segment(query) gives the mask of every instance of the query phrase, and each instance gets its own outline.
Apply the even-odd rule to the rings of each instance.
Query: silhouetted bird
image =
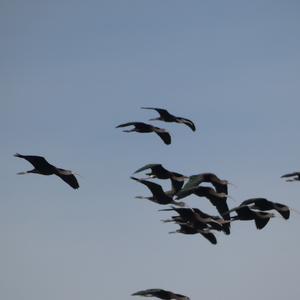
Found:
[[[299,181],[300,181],[300,172],[295,172],[287,174],[281,176],[281,178],[286,178],[291,177],[293,178],[285,180],[288,182]]]
[[[175,198],[176,200],[181,199],[191,194],[194,194],[200,197],[206,197],[217,209],[221,216],[226,220],[230,220],[230,216],[228,212],[228,206],[226,201],[227,197],[227,195],[223,193],[217,193],[213,188],[205,186],[199,186],[188,188],[186,190],[185,186],[177,193]],[[225,225],[230,227],[229,222],[228,225]]]
[[[207,218],[203,218],[196,213],[193,209],[189,208],[181,208],[171,207],[173,208],[161,209],[158,211],[175,211],[180,215],[178,216],[172,217],[172,219],[167,220],[163,220],[163,222],[174,222],[178,224],[188,224],[196,228],[201,230],[204,229],[210,229],[208,225],[206,224],[211,220]]]
[[[186,189],[197,186],[201,183],[203,182],[207,182],[212,184],[215,188],[218,193],[223,193],[227,195],[228,193],[228,186],[229,182],[226,180],[221,180],[216,174],[212,173],[203,173],[199,174],[190,176],[188,181],[186,183],[183,188]]]
[[[146,165],[140,168],[133,173],[135,174],[145,170],[151,169],[151,172],[145,174],[151,178],[165,179],[169,179],[172,177],[178,180],[179,181],[185,181],[183,180],[190,178],[188,177],[183,175],[175,172],[170,171],[166,169],[160,164],[146,164]]]
[[[229,226],[230,221],[229,219],[227,220],[217,216],[213,216],[203,212],[199,209],[197,208],[193,208],[193,209],[199,216],[203,218],[207,218],[208,220],[207,222],[212,228],[213,229],[220,231],[221,230],[228,235],[229,233],[230,235],[230,224]]]
[[[122,130],[125,132],[130,132],[149,133],[153,132],[156,133],[164,142],[164,143],[168,145],[171,144],[171,137],[169,133],[164,129],[157,127],[141,122],[130,122],[122,124],[121,124],[115,127],[117,128],[129,126],[133,125],[134,127],[133,129],[127,130]]]
[[[145,170],[151,169],[151,172],[145,174],[150,177],[146,178],[142,178],[145,179],[153,178],[164,179],[170,179],[172,183],[172,189],[175,195],[182,187],[184,183],[184,180],[189,178],[179,173],[170,171],[166,169],[160,164],[148,164],[144,166],[135,171],[134,174],[138,173]]]
[[[264,198],[252,198],[250,199],[246,200],[241,203],[241,207],[242,206],[246,205],[250,207],[248,208],[264,211],[272,210],[273,209],[277,211],[284,219],[289,219],[290,214],[290,210],[289,207],[280,203],[273,202],[268,200]]]
[[[59,168],[56,167],[47,162],[45,158],[40,156],[24,155],[18,154],[18,153],[13,156],[17,157],[22,158],[26,160],[31,163],[34,167],[34,169],[29,171],[23,172],[19,172],[18,175],[29,174],[27,173],[32,173],[44,175],[56,175],[59,177],[73,188],[78,190],[79,186],[79,185],[76,178],[73,174],[72,171]]]
[[[226,221],[223,219],[219,217],[209,215],[201,211],[200,209],[196,208],[181,208],[171,207],[173,208],[163,209],[158,210],[161,211],[172,211],[172,210],[176,211],[179,215],[179,216],[172,217],[172,219],[162,220],[164,222],[174,222],[178,224],[186,223],[192,225],[194,228],[199,229],[213,229],[219,231],[224,231],[228,235],[228,231],[223,228],[223,225],[230,222],[231,221]]]
[[[271,217],[274,217],[274,214],[261,211],[256,211],[252,210],[247,206],[245,206],[241,205],[237,207],[230,210],[230,211],[234,211],[238,214],[230,219],[233,221],[236,220],[254,220],[256,225],[257,229],[261,229],[265,227],[269,221]]]
[[[148,290],[144,290],[133,293],[132,296],[136,296],[136,295],[140,296],[149,297],[156,297],[165,300],[173,300],[171,299],[180,300],[189,300],[190,298],[184,295],[173,293],[173,292],[161,289],[146,289]]]
[[[130,178],[134,180],[135,180],[147,186],[150,191],[151,191],[152,195],[151,197],[136,196],[136,198],[141,199],[147,199],[153,202],[164,205],[171,204],[173,204],[179,206],[183,206],[186,204],[183,202],[177,202],[173,200],[173,191],[165,192],[163,191],[162,187],[158,184],[146,180],[140,179],[133,177]]]
[[[150,119],[151,121],[154,120],[158,120],[168,122],[174,122],[184,124],[191,128],[194,132],[196,129],[196,128],[194,124],[191,120],[184,118],[175,116],[169,113],[166,109],[149,107],[142,107],[142,109],[149,109],[154,110],[158,112],[160,116],[159,117]]]
[[[200,233],[200,234],[208,240],[213,244],[217,244],[217,240],[214,234],[208,230],[204,229],[198,229],[193,226],[189,224],[177,224],[181,227],[178,230],[170,232],[168,233],[179,233],[191,235]]]

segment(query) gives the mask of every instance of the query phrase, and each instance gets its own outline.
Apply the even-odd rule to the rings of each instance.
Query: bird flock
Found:
[[[170,212],[175,215],[161,221],[164,223],[173,223],[180,227],[168,233],[179,233],[189,235],[200,234],[213,245],[217,244],[217,232],[222,232],[226,235],[230,235],[231,229],[231,224],[236,221],[254,221],[256,228],[260,230],[266,226],[271,218],[275,217],[275,211],[283,218],[287,220],[290,216],[290,208],[285,204],[274,202],[264,198],[253,198],[242,201],[238,206],[231,208],[228,207],[227,199],[230,198],[228,191],[228,186],[232,184],[228,180],[220,179],[215,173],[201,173],[187,176],[180,173],[168,170],[161,163],[150,163],[136,170],[130,178],[133,180],[142,184],[147,188],[151,195],[147,196],[135,196],[139,199],[146,199],[160,205],[170,205],[166,208],[158,209],[162,212]],[[13,156],[26,160],[33,165],[33,169],[28,171],[16,173],[20,175],[33,173],[43,175],[56,175],[74,189],[78,189],[79,185],[78,181],[72,171],[56,167],[48,162],[44,157],[31,155],[22,155],[18,153]],[[134,128],[122,131],[126,132],[151,133],[156,133],[166,145],[171,144],[171,135],[167,130],[144,122],[126,122],[115,127],[120,128],[131,126]],[[150,107],[142,107],[142,109],[151,110],[155,110],[159,115],[159,117],[150,119],[149,121],[160,121],[177,123],[187,125],[192,131],[196,131],[196,127],[193,121],[186,118],[174,116],[165,109]],[[189,300],[189,297],[169,291],[161,289],[147,289],[133,293],[132,296],[156,297],[160,299],[169,300],[173,299],[178,300]],[[187,202],[190,195],[195,195],[201,198],[206,198],[211,205],[215,207],[217,215],[211,215],[203,211],[198,207],[189,207]],[[300,172],[294,172],[280,176],[289,182],[294,181],[300,181]],[[161,184],[151,181],[152,179],[159,180],[170,180],[170,190],[164,190]],[[146,178],[137,178],[137,173],[145,172]]]

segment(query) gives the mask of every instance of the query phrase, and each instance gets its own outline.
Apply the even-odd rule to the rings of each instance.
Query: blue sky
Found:
[[[263,231],[257,231],[251,222],[233,223],[231,236],[217,234],[218,246],[212,246],[200,236],[168,235],[176,226],[159,222],[171,214],[156,211],[162,207],[145,200],[135,199],[135,195],[149,195],[148,190],[130,179],[132,172],[147,163],[162,163],[166,168],[189,175],[210,171],[234,183],[237,187],[230,187],[228,205],[232,207],[251,197],[264,197],[299,210],[300,184],[287,183],[280,179],[281,174],[299,170],[299,115],[300,57],[299,22],[300,6],[298,1],[71,1],[4,1],[0,5],[0,132],[2,140],[0,161],[1,165],[0,240],[2,247],[0,254],[0,296],[7,300],[117,299],[132,300],[131,292],[148,288],[163,288],[187,295],[192,299],[209,297],[213,299],[249,300],[255,297],[274,300],[286,298],[299,299],[300,291],[298,280],[300,239],[299,235],[300,215],[294,211],[288,221],[275,217]],[[154,123],[169,130],[172,136],[172,144],[166,147],[155,135],[127,134],[113,127],[126,121],[145,121],[157,115],[154,111],[140,110],[142,106],[162,107],[177,115],[192,119],[198,128],[195,133],[183,125],[162,123]],[[43,155],[53,164],[79,173],[80,189],[75,192],[57,178],[33,175],[17,176],[17,172],[30,169],[28,162],[12,157],[14,153]],[[185,202],[211,213],[216,211],[205,200],[192,197]]]

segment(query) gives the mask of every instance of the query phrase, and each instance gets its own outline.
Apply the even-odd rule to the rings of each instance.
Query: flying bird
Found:
[[[150,169],[152,171],[148,173],[145,174],[150,177],[149,178],[168,179],[172,178],[172,177],[178,180],[179,181],[183,181],[189,177],[183,175],[175,172],[170,171],[165,168],[160,164],[157,164],[153,163],[151,164],[147,164],[144,166],[135,171],[134,174]]]
[[[145,174],[150,177],[144,179],[154,178],[163,179],[170,179],[172,183],[172,189],[175,195],[180,189],[181,189],[184,183],[184,180],[189,178],[179,173],[170,171],[166,169],[160,164],[148,164],[144,166],[135,171],[134,174],[150,169],[152,171],[148,173]]]
[[[178,300],[190,300],[190,298],[184,295],[173,293],[173,292],[161,289],[146,289],[148,290],[144,290],[133,293],[132,296],[136,296],[136,295],[140,296],[149,297],[156,297],[160,299],[167,300],[173,300],[171,299]]]
[[[179,223],[180,229],[178,229],[175,231],[168,232],[171,234],[172,233],[179,233],[191,235],[199,233],[213,244],[217,244],[217,240],[214,234],[208,230],[195,228],[193,225],[187,224],[183,224]]]
[[[121,124],[115,127],[117,128],[131,126],[131,125],[135,127],[134,128],[129,130],[122,130],[125,132],[130,132],[149,133],[153,132],[155,133],[162,139],[164,143],[168,145],[171,144],[171,137],[169,133],[164,129],[157,127],[141,122],[130,122],[122,124]]]
[[[237,220],[254,220],[257,229],[261,229],[265,227],[271,218],[275,216],[273,213],[271,213],[260,211],[255,211],[251,209],[246,205],[240,205],[240,206],[233,208],[228,212],[235,211],[237,215],[232,217],[231,219],[232,221]]]
[[[154,110],[158,112],[160,116],[159,117],[150,119],[150,121],[154,120],[158,120],[166,122],[174,122],[184,124],[191,128],[194,132],[196,129],[196,128],[194,124],[191,120],[184,118],[175,116],[169,113],[166,109],[150,107],[140,107],[143,109],[147,109]]]
[[[274,209],[275,210],[285,219],[289,219],[290,215],[290,211],[289,207],[283,204],[275,202],[270,201],[264,198],[252,198],[247,200],[246,200],[241,203],[241,206],[245,206],[245,205],[252,209],[256,209],[262,211],[266,211]]]
[[[190,176],[188,181],[186,183],[183,188],[186,189],[197,186],[203,182],[211,183],[215,188],[218,193],[221,193],[228,194],[228,186],[229,182],[227,180],[223,180],[219,178],[216,174],[212,173],[201,173],[199,174]]]
[[[147,199],[153,202],[164,205],[171,204],[173,204],[179,206],[185,206],[185,202],[176,202],[173,198],[173,192],[172,190],[168,192],[164,192],[161,186],[161,185],[146,180],[140,179],[133,177],[130,178],[145,185],[146,185],[153,195],[149,197],[137,196],[136,197],[136,198],[141,199]]]
[[[281,176],[281,178],[286,178],[293,177],[291,178],[286,180],[287,182],[300,181],[300,172],[294,172],[292,173],[286,174]]]
[[[34,167],[34,169],[27,171],[23,172],[19,172],[18,175],[21,175],[31,173],[39,174],[44,175],[56,175],[59,177],[74,189],[78,189],[79,185],[77,180],[72,171],[59,168],[56,167],[47,162],[47,160],[43,157],[39,156],[27,155],[22,155],[17,153],[13,156],[17,157],[22,158],[26,160],[31,163]]]
[[[162,220],[164,222],[174,222],[178,224],[186,223],[193,226],[194,228],[202,230],[203,229],[213,229],[219,231],[223,231],[227,234],[229,234],[227,230],[222,226],[225,224],[230,222],[223,219],[219,217],[209,215],[203,212],[197,208],[180,208],[173,207],[166,209],[161,209],[158,211],[176,211],[180,216],[174,216],[170,219]]]

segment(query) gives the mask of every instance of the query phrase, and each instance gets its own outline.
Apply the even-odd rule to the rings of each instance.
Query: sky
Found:
[[[131,294],[141,289],[162,288],[186,295],[193,299],[207,298],[212,299],[300,299],[299,277],[300,182],[288,183],[279,177],[283,174],[299,170],[300,52],[300,1],[255,0],[251,1],[181,1],[175,0],[153,1],[73,1],[67,0],[39,1],[1,0],[0,5],[0,154],[0,200],[0,297],[6,300],[39,300],[134,299]],[[228,205],[232,208],[248,198],[261,197],[288,205],[293,210],[287,222],[277,215],[263,230],[257,231],[253,222],[234,222],[229,237],[217,232],[218,245],[212,245],[199,235],[167,234],[178,228],[173,224],[163,224],[160,220],[171,216],[170,212],[159,212],[160,205],[134,196],[151,194],[144,186],[130,179],[133,172],[147,163],[160,163],[168,169],[187,175],[211,172],[235,184],[229,187]],[[193,120],[197,128],[196,133],[183,125],[172,123],[152,123],[168,130],[172,137],[172,144],[167,146],[154,134],[125,133],[115,128],[118,124],[133,121],[146,122],[157,115],[155,111],[141,110],[143,106],[167,108],[173,114]],[[77,172],[80,188],[74,191],[57,177],[33,175],[16,176],[17,172],[29,170],[32,165],[12,155],[16,153],[45,156],[54,165]],[[186,204],[216,215],[215,209],[205,199],[192,196],[186,199]],[[167,189],[170,183],[155,181]]]

